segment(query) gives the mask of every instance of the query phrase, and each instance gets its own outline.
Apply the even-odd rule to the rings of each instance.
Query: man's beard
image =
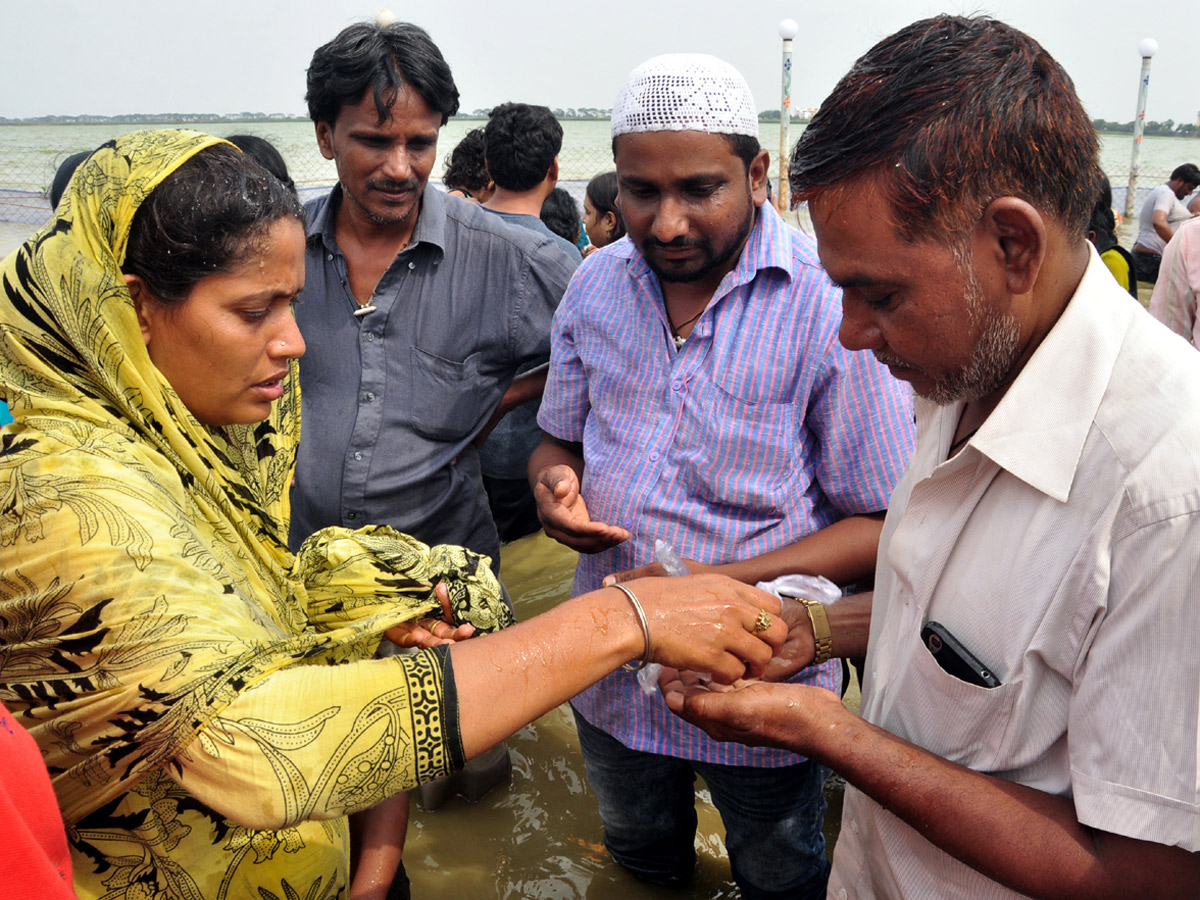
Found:
[[[1002,314],[986,307],[977,273],[972,265],[964,263],[963,268],[967,276],[963,299],[967,308],[971,324],[979,328],[979,336],[973,349],[970,362],[965,366],[944,376],[940,380],[934,379],[926,372],[903,359],[884,352],[875,353],[876,358],[885,365],[915,369],[930,378],[932,386],[924,391],[917,391],[920,395],[940,405],[948,405],[955,402],[978,400],[995,392],[1006,380],[1019,354],[1020,328],[1016,317],[1010,314]]]
[[[707,238],[692,238],[678,237],[669,242],[662,242],[648,235],[641,241],[641,249],[648,265],[661,281],[671,283],[687,283],[699,281],[714,271],[724,266],[739,254],[754,224],[755,207],[750,203],[746,216],[735,234],[727,244],[716,250]],[[702,260],[686,268],[667,268],[657,263],[649,252],[655,248],[681,248],[682,246],[701,250]]]
[[[380,187],[397,190],[412,189],[416,195],[415,201],[404,213],[396,215],[382,215],[371,210],[359,196],[346,190],[345,185],[341,186],[343,191],[366,217],[376,224],[386,226],[399,225],[409,220],[420,206],[421,185],[415,180],[410,180],[398,183],[388,182],[384,183],[376,180],[368,180],[365,187],[368,192],[375,188]]]

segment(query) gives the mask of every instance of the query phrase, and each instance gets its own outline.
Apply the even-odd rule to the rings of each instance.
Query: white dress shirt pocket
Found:
[[[986,688],[963,681],[943,669],[917,635],[911,639],[915,641],[910,664],[901,677],[912,682],[904,686],[905,707],[896,711],[905,732],[902,736],[945,758],[978,771],[989,771],[994,769],[1005,748],[1015,702],[1022,688],[1020,680],[1003,683],[997,687]]]

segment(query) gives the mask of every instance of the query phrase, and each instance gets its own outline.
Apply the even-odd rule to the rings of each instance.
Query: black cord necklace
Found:
[[[688,338],[683,337],[679,332],[682,328],[697,320],[705,310],[702,307],[695,315],[677,325],[672,321],[668,312],[668,320],[671,325],[673,340],[677,350],[682,348]]]
[[[955,455],[977,432],[980,429],[977,427],[950,445],[947,455],[947,459]]]

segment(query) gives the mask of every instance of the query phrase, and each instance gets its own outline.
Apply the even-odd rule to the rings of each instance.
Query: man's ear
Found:
[[[748,175],[752,198],[755,206],[761,206],[767,200],[767,183],[770,160],[769,153],[765,149],[760,151],[750,163]]]
[[[153,331],[153,314],[150,310],[153,301],[149,300],[149,292],[141,276],[130,274],[124,274],[123,278],[131,296],[144,342],[148,348],[150,344]]]
[[[319,149],[323,157],[329,160],[334,160],[334,156],[332,132],[332,126],[329,122],[319,121],[315,123],[315,129],[316,137]]]
[[[547,175],[552,189],[556,185],[559,178],[559,162],[557,154],[553,160],[548,170]]]
[[[1045,220],[1039,211],[1025,200],[1010,196],[995,199],[985,210],[979,224],[992,255],[1003,266],[1003,275],[1008,292],[1017,295],[1029,293],[1037,281],[1047,253],[1047,230]]]

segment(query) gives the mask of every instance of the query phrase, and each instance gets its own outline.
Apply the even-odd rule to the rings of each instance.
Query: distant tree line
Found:
[[[579,119],[592,120],[596,119],[607,120],[611,117],[611,109],[586,107],[562,109],[557,107],[550,110],[557,119]],[[468,115],[461,115],[462,118],[479,118],[486,119],[490,117],[491,108],[479,108],[474,110]]]
[[[1161,122],[1157,121],[1146,121],[1143,132],[1147,136],[1161,136],[1200,137],[1200,124],[1190,123],[1177,123],[1170,119]],[[1094,119],[1093,124],[1096,130],[1103,133],[1123,133],[1132,134],[1134,130],[1134,120],[1125,123],[1113,122],[1102,119]]]
[[[761,122],[777,123],[781,121],[781,113],[779,109],[768,110],[760,111],[757,119]],[[793,112],[789,119],[790,123],[795,123],[806,124],[810,121],[808,117]]]
[[[127,114],[114,116],[94,115],[53,115],[37,117],[10,118],[0,117],[0,124],[32,124],[36,125],[51,124],[161,124],[217,122],[298,121],[307,121],[307,116],[295,116],[279,113],[240,112],[232,114],[200,113]]]

